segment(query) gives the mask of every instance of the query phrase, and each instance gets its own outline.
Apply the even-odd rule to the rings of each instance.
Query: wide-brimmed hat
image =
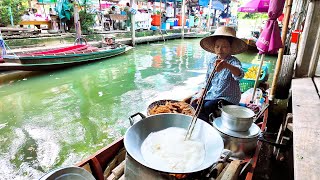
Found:
[[[215,53],[214,46],[216,40],[222,37],[228,37],[232,38],[231,51],[231,53],[232,55],[241,53],[247,50],[247,44],[242,40],[236,37],[236,31],[231,27],[223,26],[216,29],[215,33],[211,36],[204,38],[200,41],[200,46],[205,50],[210,52]]]

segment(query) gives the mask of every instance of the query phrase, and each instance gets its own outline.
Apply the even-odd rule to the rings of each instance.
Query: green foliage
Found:
[[[10,19],[9,7],[11,7],[11,8],[13,19],[14,24],[18,24],[21,20],[21,17],[24,13],[27,8],[27,7],[22,4],[23,0],[0,0],[0,26],[6,26],[11,24]]]
[[[239,12],[237,13],[238,19],[266,19],[268,18],[268,14],[266,13],[251,13]]]
[[[79,13],[80,22],[81,26],[81,31],[84,33],[89,33],[93,32],[92,28],[95,22],[94,16],[96,15],[92,14],[91,14],[86,11],[82,10]]]

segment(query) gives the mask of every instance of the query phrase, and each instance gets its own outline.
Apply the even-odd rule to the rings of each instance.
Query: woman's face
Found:
[[[222,59],[224,59],[230,55],[231,51],[231,47],[229,41],[225,39],[219,39],[215,41],[214,50],[215,50],[215,54],[221,58]]]

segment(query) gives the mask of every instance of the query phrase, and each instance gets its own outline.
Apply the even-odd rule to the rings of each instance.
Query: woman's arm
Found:
[[[229,62],[227,62],[223,60],[220,59],[216,60],[216,71],[219,72],[223,69],[225,68],[229,69],[231,73],[235,76],[240,76],[241,74],[241,70],[237,67],[233,65],[228,63]]]

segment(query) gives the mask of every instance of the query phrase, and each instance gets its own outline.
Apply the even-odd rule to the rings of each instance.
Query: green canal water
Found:
[[[36,76],[13,81],[0,86],[0,179],[33,179],[41,177],[44,173],[54,168],[72,165],[107,145],[124,134],[129,125],[128,117],[137,112],[145,113],[149,104],[156,100],[163,99],[181,99],[191,94],[197,90],[200,83],[204,80],[206,69],[206,63],[212,54],[203,51],[199,45],[200,38],[192,40],[174,40],[136,46],[133,50],[123,55],[95,63],[80,66],[64,70],[46,73]],[[256,52],[248,52],[237,56],[242,62],[259,63]],[[276,57],[267,57],[265,61],[272,73]]]

